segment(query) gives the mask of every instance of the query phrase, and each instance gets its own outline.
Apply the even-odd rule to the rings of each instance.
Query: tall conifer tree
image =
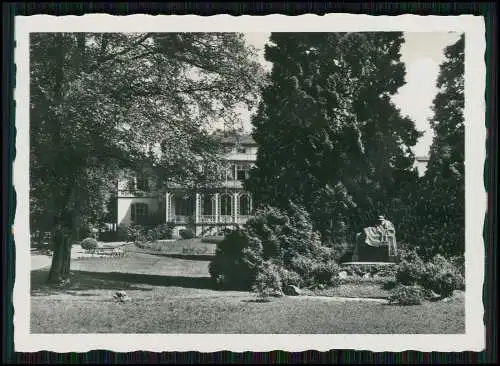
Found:
[[[430,157],[425,177],[424,184],[421,188],[421,197],[418,204],[419,225],[423,234],[420,238],[420,247],[429,255],[439,253],[449,255],[459,255],[464,253],[465,237],[465,176],[464,155],[465,147],[464,124],[464,51],[465,39],[463,34],[459,40],[445,49],[445,61],[441,64],[437,84],[439,91],[433,102],[433,110],[434,114],[430,121],[434,134],[433,142],[430,149]]]
[[[260,145],[256,165],[246,186],[253,192],[258,202],[285,207],[290,199],[308,208],[317,227],[325,237],[339,241],[348,233],[352,234],[374,216],[379,209],[389,207],[399,179],[414,179],[411,171],[414,159],[409,149],[415,144],[419,135],[412,121],[402,117],[389,98],[404,84],[404,67],[398,59],[403,35],[388,33],[342,33],[280,34],[272,33],[265,55],[267,60],[273,63],[270,82],[264,91],[262,101],[253,120],[255,141]]]

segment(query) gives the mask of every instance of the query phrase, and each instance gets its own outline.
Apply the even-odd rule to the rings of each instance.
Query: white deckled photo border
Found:
[[[116,16],[101,14],[88,14],[81,16],[56,16],[40,15],[15,17],[15,42],[16,85],[15,90],[16,152],[13,164],[13,183],[17,198],[13,231],[16,250],[15,282],[13,295],[14,315],[14,343],[16,352],[52,351],[57,352],[86,352],[98,349],[118,352],[147,351],[155,352],[172,351],[188,351],[211,352],[226,350],[237,352],[249,351],[264,352],[278,350],[297,352],[308,350],[326,351],[334,349],[343,349],[396,352],[411,350],[430,352],[482,351],[485,346],[484,308],[483,304],[484,258],[485,254],[483,231],[488,197],[483,184],[483,171],[486,154],[485,99],[486,72],[485,57],[486,44],[484,19],[479,16],[466,15],[454,16],[421,16],[415,15],[379,16],[340,14],[288,16],[280,15],[256,16],[239,16],[219,15],[206,17],[191,15],[186,16],[168,15],[155,16],[147,15]],[[417,32],[465,32],[465,103],[466,229],[466,295],[466,334],[441,335],[409,334],[366,335],[362,334],[333,334],[329,335],[285,334],[30,334],[30,305],[29,154],[29,97],[30,93],[29,36],[31,32],[187,32],[191,31],[204,32],[329,32],[394,31]]]

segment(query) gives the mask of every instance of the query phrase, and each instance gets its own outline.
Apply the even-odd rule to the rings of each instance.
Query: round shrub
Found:
[[[454,266],[452,262],[440,255],[435,255],[429,263],[426,264],[426,273],[422,280],[421,285],[426,288],[431,290],[443,297],[448,297],[452,295],[455,290],[462,288],[464,281],[459,269]]]
[[[419,286],[411,285],[413,286],[397,285],[391,292],[389,299],[389,304],[406,305],[404,306],[411,305],[417,305],[421,304],[424,299],[424,294],[423,289]]]
[[[155,233],[158,240],[172,239],[173,230],[175,226],[175,224],[170,222],[169,223],[163,224],[158,225],[155,229]]]
[[[282,267],[280,267],[280,271],[279,271],[283,287],[284,288],[285,288],[291,285],[299,287],[303,287],[303,281],[300,275],[292,270],[288,270]]]
[[[260,258],[259,253],[254,253],[257,249],[250,248],[252,244],[258,247],[259,243],[250,241],[243,231],[239,230],[235,230],[226,236],[217,246],[215,258],[209,263],[209,272],[212,279],[215,283],[229,287],[241,289],[249,289],[254,282],[260,262]]]
[[[145,231],[145,240],[148,242],[154,242],[156,239],[156,234],[155,230],[151,229],[149,229]]]
[[[463,255],[459,255],[461,256],[455,256],[450,258],[450,262],[461,275],[463,277],[465,277],[465,259]]]
[[[298,255],[292,259],[290,266],[291,270],[295,272],[302,278],[303,286],[309,286],[314,284],[314,273],[318,265],[317,261],[311,258],[302,255]]]
[[[325,262],[315,259],[299,255],[292,260],[291,265],[291,270],[298,274],[301,277],[303,285],[307,287],[310,286],[320,285],[335,286],[339,284],[339,275],[340,269],[333,259]]]
[[[270,296],[282,296],[282,282],[279,267],[271,263],[265,262],[262,267],[260,267],[257,274],[253,285],[252,290],[257,293],[258,297],[263,300],[268,300]]]
[[[455,290],[464,288],[464,278],[461,272],[460,266],[455,264],[441,255],[436,255],[425,263],[419,256],[412,252],[407,255],[398,266],[396,277],[397,282],[403,285],[409,286],[414,285],[418,285],[425,289],[445,297],[452,295]]]
[[[128,227],[127,228],[127,239],[128,241],[139,242],[145,242],[146,240],[144,227],[140,225],[133,225]]]
[[[333,260],[329,260],[331,261],[318,263],[315,267],[313,273],[313,278],[316,283],[325,285],[330,286],[336,286],[340,283],[339,275],[340,269],[337,263],[336,264]]]
[[[186,229],[182,229],[179,231],[179,235],[180,235],[182,239],[191,239],[195,237],[195,236],[192,230]]]
[[[399,264],[396,273],[396,278],[397,282],[408,286],[420,283],[424,277],[426,272],[426,268],[424,263],[421,259],[417,257],[411,261],[406,259],[402,260]]]
[[[81,245],[82,249],[87,250],[97,249],[98,243],[96,239],[90,237],[85,239],[81,242]]]

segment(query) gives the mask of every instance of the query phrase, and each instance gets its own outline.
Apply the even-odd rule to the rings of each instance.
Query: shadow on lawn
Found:
[[[215,257],[215,255],[209,254],[165,254],[165,256],[172,258],[189,260],[208,261],[212,261]]]
[[[202,254],[180,253],[176,253],[156,251],[140,249],[130,248],[126,250],[130,253],[135,253],[146,254],[161,257],[167,257],[171,258],[188,260],[207,261],[211,261],[215,258],[215,254]]]
[[[48,273],[48,269],[31,271],[31,292],[33,296],[40,296],[54,294],[66,294],[80,296],[85,296],[74,291],[103,290],[135,290],[150,291],[154,290],[150,286],[178,287],[200,289],[207,289],[216,290],[210,277],[160,276],[162,275],[137,274],[133,273],[109,272],[71,271],[71,284],[67,287],[57,287],[46,284]]]

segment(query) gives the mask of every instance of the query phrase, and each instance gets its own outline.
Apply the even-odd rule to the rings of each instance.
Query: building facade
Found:
[[[418,171],[419,177],[420,177],[424,176],[427,169],[427,165],[429,160],[429,157],[427,156],[417,156],[415,160],[415,165]]]
[[[124,178],[118,182],[117,206],[117,224],[125,226],[146,223],[171,223],[175,226],[173,234],[177,235],[181,229],[191,229],[197,236],[214,235],[220,233],[223,229],[232,228],[245,223],[252,213],[253,209],[252,196],[243,189],[243,180],[248,177],[249,171],[256,161],[257,147],[250,135],[240,136],[237,140],[227,139],[228,151],[224,158],[228,164],[223,179],[220,184],[215,188],[206,189],[202,192],[193,193],[180,185],[171,184],[164,188],[158,188],[153,180],[140,176]]]
[[[253,204],[251,195],[245,191],[242,182],[248,175],[249,171],[255,162],[257,153],[257,145],[249,135],[240,136],[237,140],[228,139],[228,151],[225,157],[228,168],[220,185],[215,188],[207,189],[202,192],[191,193],[184,187],[180,185],[170,185],[165,188],[158,188],[153,180],[139,176],[123,179],[118,182],[117,206],[117,224],[125,226],[148,223],[172,223],[174,227],[173,234],[177,236],[182,229],[190,229],[198,236],[214,235],[220,234],[222,230],[236,227],[245,223],[253,212]],[[420,176],[424,175],[428,159],[425,157],[418,157],[415,163]]]

